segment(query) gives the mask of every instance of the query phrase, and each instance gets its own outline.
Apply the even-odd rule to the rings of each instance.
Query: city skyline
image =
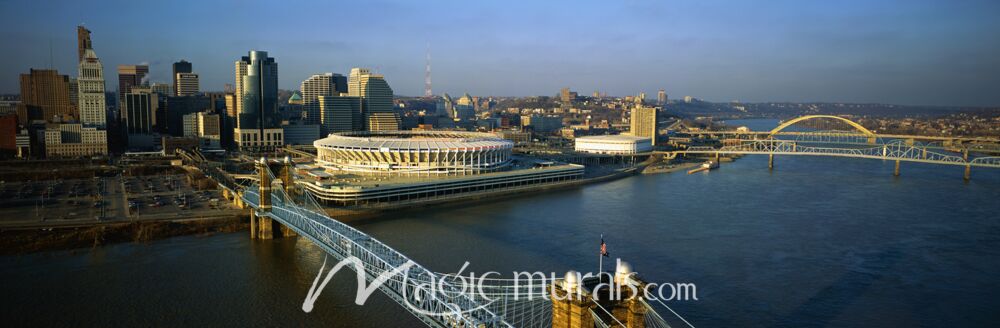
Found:
[[[241,7],[210,3],[186,4],[154,3],[124,6],[120,3],[64,4],[45,11],[30,11],[27,3],[3,3],[4,12],[20,13],[3,23],[0,42],[18,45],[0,69],[0,93],[17,94],[17,75],[32,69],[56,68],[62,75],[76,72],[74,28],[82,22],[92,33],[108,76],[119,65],[150,64],[150,82],[172,83],[171,64],[184,58],[198,66],[203,91],[222,90],[225,83],[232,83],[231,59],[249,49],[263,50],[285,63],[278,87],[291,91],[310,75],[330,72],[345,74],[353,67],[369,67],[388,78],[399,95],[423,95],[427,43],[434,55],[434,93],[510,96],[553,95],[564,86],[586,95],[597,89],[612,95],[655,94],[661,87],[674,99],[687,95],[709,100],[881,103],[924,105],[997,106],[1000,100],[993,90],[1000,82],[1000,38],[988,37],[1000,30],[1000,24],[991,18],[1000,8],[995,2],[893,1],[827,4],[787,3],[759,4],[751,2],[616,3],[476,4],[474,8],[455,2],[427,4],[390,1],[358,4],[306,4],[288,7],[280,3],[256,3]],[[223,31],[242,31],[256,23],[260,36],[227,36]],[[364,12],[370,15],[346,15],[340,20],[319,20],[330,12]],[[167,10],[172,6],[200,8],[186,13],[187,24],[176,24],[182,12]],[[274,13],[273,21],[252,21],[253,9]]]

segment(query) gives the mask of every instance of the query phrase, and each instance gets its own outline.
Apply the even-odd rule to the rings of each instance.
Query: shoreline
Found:
[[[415,209],[442,208],[459,205],[476,204],[487,200],[510,199],[526,196],[534,195],[541,192],[571,189],[587,185],[616,180],[631,176],[640,175],[644,166],[599,176],[542,185],[535,185],[498,190],[468,193],[463,195],[429,199],[423,199],[405,202],[398,202],[384,206],[367,208],[325,208],[327,213],[330,217],[345,223],[358,223],[367,220],[378,219],[379,216]]]
[[[0,255],[21,255],[49,251],[83,249],[124,242],[141,243],[184,235],[206,235],[249,230],[249,216],[245,214],[221,217],[121,222],[108,222],[97,224],[69,224],[62,226],[29,226],[0,228]],[[682,162],[668,168],[655,169],[651,172],[644,172],[652,166],[644,165],[604,175],[557,183],[475,193],[438,199],[426,199],[388,205],[376,208],[343,209],[327,208],[327,213],[332,218],[348,224],[362,223],[368,220],[380,220],[387,215],[412,210],[437,209],[468,205],[501,199],[513,199],[535,195],[542,192],[568,190],[592,184],[612,181],[632,176],[672,173],[702,164],[699,162]]]
[[[41,228],[7,228],[0,230],[0,256],[19,255],[50,251],[85,249],[90,249],[106,245],[125,242],[142,243],[173,237],[187,235],[207,235],[245,230],[249,229],[249,216],[240,215],[214,218],[194,218],[171,220],[119,222],[85,226],[72,226]]]

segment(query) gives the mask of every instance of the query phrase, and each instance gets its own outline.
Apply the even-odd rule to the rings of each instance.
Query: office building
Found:
[[[661,106],[666,104],[668,99],[665,90],[661,89],[660,89],[657,94],[657,104]]]
[[[85,127],[81,124],[51,124],[46,127],[43,133],[44,137],[44,145],[46,157],[64,157],[69,158],[107,155],[107,138],[106,131],[97,129],[93,127]]]
[[[305,122],[308,124],[313,124],[317,125],[321,124],[321,115],[319,101],[319,97],[324,96],[339,96],[341,92],[337,89],[346,89],[346,79],[343,75],[331,73],[317,74],[310,77],[301,83],[300,89],[303,108],[305,115]],[[337,85],[339,80],[341,85]]]
[[[362,100],[360,97],[346,96],[341,97],[337,96],[319,96],[318,102],[320,110],[321,134],[324,136],[331,133],[344,132],[362,130]]]
[[[167,97],[166,101],[165,120],[165,125],[163,131],[172,136],[184,136],[184,128],[183,117],[186,115],[200,112],[209,111],[213,108],[210,97],[198,95],[192,96],[179,96]]]
[[[657,109],[653,107],[648,107],[640,105],[632,109],[630,120],[630,131],[633,136],[650,138],[653,146],[657,145]]]
[[[278,113],[277,95],[278,67],[274,59],[264,51],[250,51],[248,55],[235,62],[237,111],[236,127],[234,135],[235,142],[241,150],[256,151],[265,151],[274,149],[283,145],[283,134]]]
[[[120,100],[123,94],[132,92],[132,87],[145,84],[149,69],[148,65],[120,65],[117,67],[118,75],[118,95]]]
[[[70,81],[68,76],[58,74],[57,70],[41,70],[31,69],[29,73],[20,75],[20,103],[18,109],[18,119],[20,124],[25,125],[29,122],[39,120],[54,122],[72,121],[76,116],[70,101]]]
[[[530,127],[531,130],[537,133],[547,134],[558,130],[562,128],[562,116],[529,115],[521,116],[521,127]]]
[[[183,122],[184,128],[183,137],[196,138],[199,142],[199,147],[206,149],[219,149],[221,146],[221,125],[220,115],[208,111],[188,114],[183,116]]]
[[[189,95],[187,94],[181,94],[181,89],[178,76],[179,73],[193,73],[193,68],[191,63],[185,60],[181,60],[172,64],[172,75],[173,81],[172,85],[174,88],[175,92],[172,96],[178,96]],[[194,77],[197,83],[197,76]]]
[[[195,95],[200,92],[199,81],[199,75],[195,73],[177,73],[175,76],[174,94],[178,96],[186,96]]]
[[[321,135],[321,127],[317,124],[306,124],[301,121],[296,121],[282,126],[285,145],[312,145],[314,141],[320,139]]]
[[[83,60],[79,62],[78,69],[77,87],[78,91],[77,98],[79,117],[80,122],[85,126],[90,126],[105,129],[107,125],[107,109],[105,95],[105,86],[103,74],[103,67],[101,63],[93,49],[86,49]]]
[[[78,51],[78,58],[77,62],[83,61],[85,54],[86,49],[92,49],[91,31],[87,29],[83,26],[78,26],[77,29]]]
[[[371,74],[368,69],[360,68],[353,68],[350,73],[349,80],[349,96],[362,97],[363,115],[366,127],[370,131],[392,131],[399,130],[399,120],[393,109],[393,91],[382,75],[376,74]]]
[[[120,115],[122,134],[125,140],[126,148],[131,151],[146,150],[150,150],[155,146],[154,129],[157,124],[156,115],[159,102],[159,95],[151,92],[147,89],[137,88],[133,88],[133,92],[125,94],[122,99]]]

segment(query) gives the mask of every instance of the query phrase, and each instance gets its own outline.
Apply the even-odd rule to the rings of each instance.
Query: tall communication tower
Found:
[[[429,49],[429,44],[428,42],[426,60],[425,83],[425,90],[424,97],[432,97],[433,95],[432,89],[431,74],[431,66],[430,61],[431,59]]]

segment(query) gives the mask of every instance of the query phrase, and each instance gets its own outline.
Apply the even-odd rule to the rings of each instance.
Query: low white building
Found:
[[[632,154],[653,151],[651,138],[647,137],[640,137],[629,135],[602,135],[600,136],[589,136],[577,137],[575,140],[575,151],[582,152],[600,154]]]

